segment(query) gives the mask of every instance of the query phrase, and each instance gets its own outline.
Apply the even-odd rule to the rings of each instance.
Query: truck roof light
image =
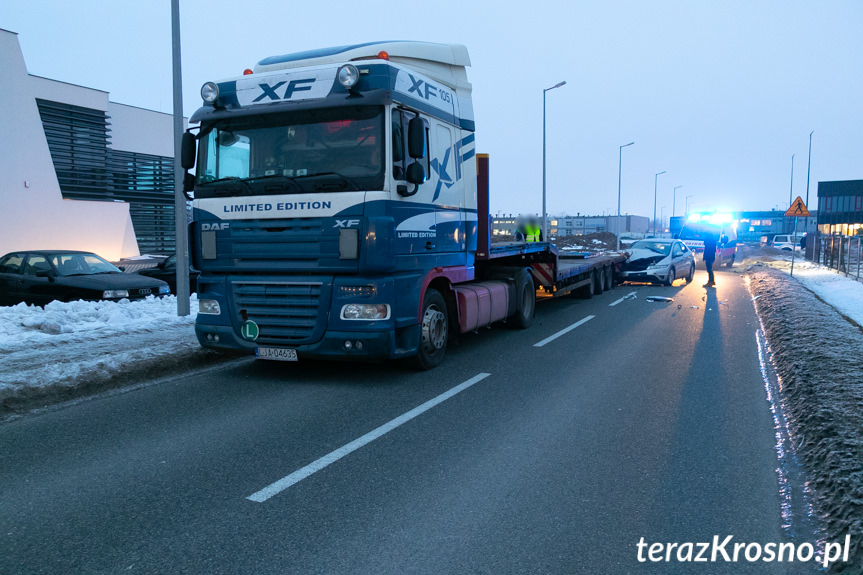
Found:
[[[243,75],[251,75],[253,74],[253,70],[247,68],[243,71]]]
[[[378,60],[379,59],[385,60],[389,61],[389,55],[387,51],[380,51],[377,55]]]
[[[213,82],[206,82],[201,89],[201,96],[204,101],[210,103],[214,103],[218,99],[219,93],[219,89],[217,84]]]
[[[349,64],[341,66],[338,70],[337,77],[340,84],[346,88],[352,88],[359,81],[359,72],[355,65]]]

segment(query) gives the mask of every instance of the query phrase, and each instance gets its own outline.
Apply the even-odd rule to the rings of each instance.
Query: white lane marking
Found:
[[[594,315],[590,315],[564,329],[541,341],[535,344],[534,343],[534,347],[541,347],[576,328],[590,320],[594,318]]]
[[[263,502],[360,448],[461,392],[467,389],[490,375],[486,373],[481,373],[428,401],[349,443],[343,446],[247,497],[248,501]]]
[[[620,303],[626,299],[631,297],[632,296],[638,292],[631,292],[625,296],[609,304],[609,308],[615,306]]]

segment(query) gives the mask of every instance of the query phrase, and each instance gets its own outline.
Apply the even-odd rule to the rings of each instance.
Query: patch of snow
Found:
[[[14,306],[0,308],[0,399],[20,395],[30,389],[44,389],[54,386],[71,388],[91,380],[96,380],[134,370],[139,362],[157,359],[176,358],[200,348],[193,330],[198,306],[195,293],[190,300],[191,315],[183,317],[178,316],[176,295],[135,301],[123,300],[117,302],[99,301],[51,302],[43,308],[22,303]]]
[[[831,306],[860,325],[863,325],[863,283],[820,265],[807,260],[797,258],[794,263],[793,277]],[[791,259],[790,255],[770,262],[763,262],[773,268],[791,274]]]

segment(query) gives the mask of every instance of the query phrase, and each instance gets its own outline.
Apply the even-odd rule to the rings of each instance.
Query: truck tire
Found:
[[[605,278],[606,271],[605,268],[600,268],[596,276],[596,283],[594,293],[598,295],[602,294],[605,288],[606,279]]]
[[[535,314],[536,296],[536,291],[531,272],[525,269],[521,269],[514,277],[515,289],[515,298],[516,310],[511,319],[511,324],[518,329],[527,329],[533,322]]]
[[[613,290],[616,284],[614,280],[614,267],[609,265],[606,269],[606,291]]]
[[[437,290],[428,289],[424,295],[420,325],[421,333],[417,354],[414,359],[414,366],[420,370],[429,370],[439,365],[443,360],[446,350],[448,334],[448,325],[447,308],[444,298]]]

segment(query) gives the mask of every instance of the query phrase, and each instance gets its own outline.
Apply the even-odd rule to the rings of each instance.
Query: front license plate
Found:
[[[282,361],[298,361],[297,352],[295,349],[276,348],[264,347],[257,347],[255,351],[257,359],[260,359]]]

